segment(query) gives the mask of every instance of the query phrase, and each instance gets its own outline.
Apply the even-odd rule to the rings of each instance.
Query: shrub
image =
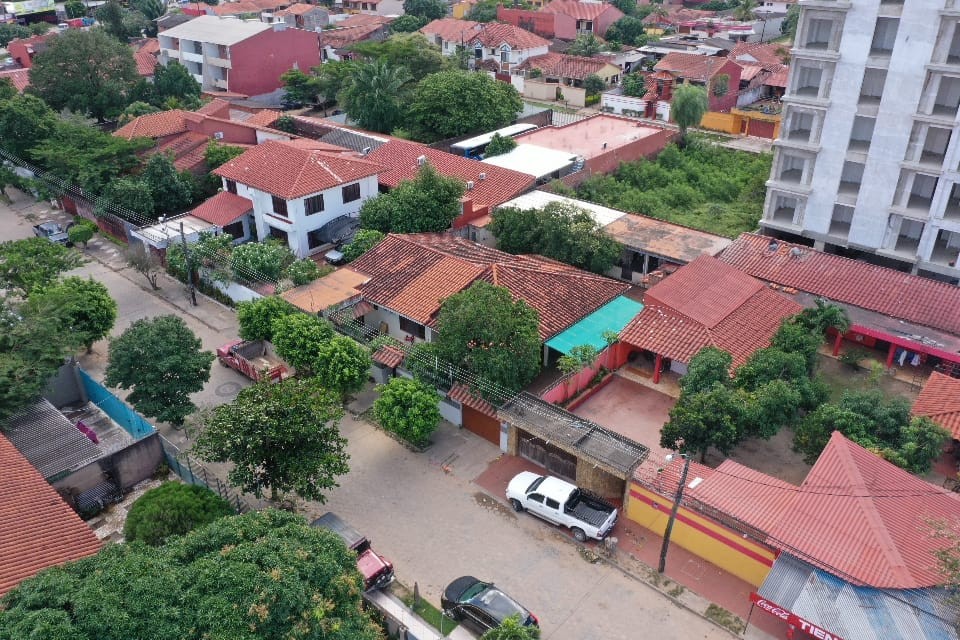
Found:
[[[226,501],[204,487],[171,481],[148,491],[133,503],[129,511],[124,527],[124,536],[128,542],[141,541],[152,546],[164,544],[170,537],[184,535],[192,530],[225,516],[231,515],[235,512]]]
[[[77,217],[74,222],[67,230],[69,241],[75,245],[80,243],[86,248],[88,242],[99,229],[95,223],[87,219]]]
[[[373,406],[374,416],[383,428],[418,446],[425,445],[439,424],[440,416],[437,393],[430,387],[420,381],[397,377],[390,380],[388,384],[378,386],[380,394]]]
[[[293,261],[284,271],[284,276],[292,281],[294,286],[301,286],[309,283],[317,279],[323,275],[320,269],[314,261],[308,258]]]

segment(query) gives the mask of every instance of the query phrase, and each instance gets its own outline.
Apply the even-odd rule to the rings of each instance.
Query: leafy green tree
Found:
[[[348,262],[355,260],[378,244],[385,236],[382,232],[371,229],[361,229],[356,232],[352,241],[343,248],[342,252],[344,256],[344,260]]]
[[[698,126],[704,115],[709,110],[709,103],[706,90],[700,87],[685,83],[676,87],[671,104],[671,116],[680,128],[681,139],[685,139],[688,127]]]
[[[742,439],[742,433],[739,426],[742,416],[741,408],[744,404],[743,392],[720,384],[716,384],[711,388],[686,396],[676,403],[669,413],[670,419],[661,429],[660,446],[669,449],[676,449],[692,455],[699,453],[702,462],[708,449],[712,446],[727,456]]]
[[[158,65],[154,73],[153,83],[156,99],[155,105],[162,106],[171,99],[175,99],[186,109],[200,107],[201,86],[191,74],[186,67],[173,59],[165,65]],[[158,2],[161,0],[140,0],[147,2]]]
[[[754,12],[757,6],[756,0],[739,0],[734,9],[733,16],[736,20],[743,21],[751,21],[755,19]]]
[[[795,318],[795,322],[803,326],[816,335],[823,336],[830,328],[842,334],[849,330],[851,323],[845,309],[822,298],[816,298],[815,306],[806,308]]]
[[[297,309],[283,299],[277,296],[268,296],[252,301],[242,301],[237,306],[237,314],[239,326],[239,336],[246,341],[263,340],[272,341],[274,324],[279,317],[299,313]]]
[[[350,47],[352,51],[370,61],[381,61],[393,68],[404,68],[408,73],[408,83],[415,83],[427,76],[447,68],[448,62],[437,45],[429,41],[422,33],[410,33],[408,34],[394,34],[385,40],[361,42]]]
[[[574,40],[567,52],[569,55],[587,57],[592,57],[601,51],[602,47],[602,42],[592,34],[580,34]]]
[[[207,267],[206,276],[211,279],[223,282],[229,280],[229,273],[222,265],[223,261],[228,261],[232,250],[232,237],[227,234],[216,234],[204,231],[200,233],[196,242],[189,245],[185,253],[182,242],[170,242],[166,252],[167,272],[184,283],[198,281],[201,267]]]
[[[361,227],[386,233],[390,232],[401,233],[436,232],[449,229],[462,210],[460,199],[465,191],[465,185],[459,179],[443,176],[428,162],[421,167],[413,180],[403,181],[391,191],[363,202],[360,212]]]
[[[53,316],[59,321],[61,332],[75,335],[72,340],[84,346],[89,354],[94,342],[106,337],[115,324],[118,309],[116,301],[111,297],[107,288],[98,281],[76,277],[69,277],[56,284],[31,292],[27,303],[34,313]]]
[[[159,112],[161,109],[143,101],[138,100],[129,104],[123,111],[118,118],[118,122],[125,124],[141,116]]]
[[[214,353],[202,350],[201,342],[178,316],[169,315],[136,321],[117,338],[111,339],[105,381],[107,385],[132,390],[127,399],[143,415],[181,426],[185,418],[196,409],[189,395],[200,391],[209,379]]]
[[[505,619],[499,626],[490,630],[483,634],[481,640],[538,640],[540,637],[540,627],[523,625],[519,614],[515,614]]]
[[[337,393],[342,397],[360,390],[369,377],[369,370],[372,365],[371,354],[355,341],[345,336],[337,335],[321,345],[314,360],[313,369],[319,383],[325,388]]]
[[[599,76],[595,74],[589,74],[584,81],[584,87],[587,96],[597,95],[603,92],[607,86],[605,81]]]
[[[383,428],[418,446],[428,444],[430,435],[438,428],[441,417],[438,405],[439,397],[434,389],[420,381],[395,376],[387,384],[376,387],[379,394],[373,405],[373,415]]]
[[[111,0],[96,9],[94,14],[98,22],[108,34],[121,43],[126,43],[131,38],[141,37],[144,31],[149,30],[152,22],[139,10],[139,6],[135,6],[135,10],[126,9],[116,0]],[[145,0],[139,0],[142,4]]]
[[[915,474],[926,474],[931,470],[933,462],[943,453],[943,445],[952,437],[950,432],[926,417],[914,417],[902,431],[901,443],[895,463]]]
[[[95,209],[98,215],[102,215],[115,212],[117,207],[147,217],[153,217],[155,202],[154,195],[149,185],[141,179],[130,177],[115,179],[105,186],[101,196],[97,199]]]
[[[787,13],[781,24],[780,29],[781,33],[789,37],[792,42],[795,39],[797,26],[800,12],[800,5],[792,5],[787,9]]]
[[[150,157],[145,166],[141,179],[150,190],[154,199],[154,214],[159,215],[179,212],[189,207],[193,200],[193,184],[182,172],[178,172],[174,165],[171,157],[163,153],[156,153]]]
[[[315,104],[319,101],[320,89],[320,79],[314,75],[308,74],[299,69],[291,69],[280,75],[280,80],[284,87],[285,95],[285,99],[290,103],[307,105]]]
[[[642,19],[627,15],[621,18],[608,27],[605,37],[609,42],[614,42],[630,46],[643,46],[647,44],[647,37],[645,34],[645,27]],[[635,0],[622,0],[626,2],[633,2],[635,7]]]
[[[105,31],[98,29],[84,30],[70,29],[47,42],[45,49],[37,53],[33,60],[30,75],[30,90],[40,97],[54,110],[66,109],[95,118],[99,122],[105,122],[107,118],[119,115],[127,104],[126,93],[138,78],[132,51],[127,45],[111,38]]]
[[[231,258],[231,267],[236,278],[242,281],[255,281],[261,279],[278,280],[284,271],[296,258],[287,245],[278,239],[270,239],[264,242],[243,244],[238,246],[233,250]]]
[[[612,0],[610,3],[626,15],[624,16],[632,16],[637,10],[637,0]]]
[[[317,266],[316,262],[308,258],[296,260],[286,267],[283,273],[283,277],[290,280],[295,287],[307,284],[321,277],[325,273]]]
[[[40,143],[52,136],[57,126],[57,115],[40,98],[25,93],[0,102],[0,146],[11,153],[27,160],[28,153]]]
[[[349,83],[337,97],[346,114],[362,128],[387,134],[404,121],[404,98],[402,88],[411,79],[405,68],[391,66],[381,60],[360,65]]]
[[[503,127],[513,122],[522,108],[522,101],[519,94],[512,85],[494,80],[488,74],[454,70],[435,73],[426,77],[418,84],[410,107],[409,118],[410,127],[419,139],[429,141],[448,138],[474,132],[487,131]]]
[[[51,285],[63,273],[79,266],[82,260],[76,252],[42,238],[30,238],[21,240],[0,242],[0,289],[25,297],[35,290]]]
[[[278,354],[301,375],[311,375],[319,353],[322,347],[333,338],[334,332],[332,326],[325,320],[303,313],[292,313],[276,317],[273,322],[271,340]]]
[[[495,22],[497,18],[497,9],[500,4],[499,0],[481,0],[474,4],[465,19],[483,23]]]
[[[618,261],[623,247],[604,231],[602,227],[587,210],[564,202],[552,202],[539,209],[525,211],[514,208],[500,208],[494,214],[490,229],[497,238],[499,249],[514,254],[540,254],[583,269],[602,274],[610,270]]]
[[[804,358],[808,372],[812,372],[815,368],[817,360],[817,351],[823,340],[823,333],[815,333],[803,324],[795,322],[793,318],[787,318],[781,325],[771,339],[771,346],[784,352],[798,354]]]
[[[571,349],[569,353],[562,356],[558,359],[557,364],[558,369],[565,374],[573,374],[593,365],[599,355],[597,349],[591,345],[577,345]]]
[[[144,16],[149,23],[146,29],[146,36],[152,38],[157,36],[157,29],[156,20],[166,13],[166,3],[162,0],[131,0],[131,6]],[[158,72],[163,65],[159,65],[157,70]]]
[[[430,21],[442,18],[446,15],[447,7],[441,0],[405,0],[403,4],[404,14],[420,17]]]
[[[508,390],[515,391],[521,389],[536,377],[540,369],[541,342],[538,331],[539,319],[537,311],[521,300],[515,300],[507,289],[479,280],[467,289],[447,298],[442,304],[437,323],[437,334],[433,342],[439,356],[445,361],[458,364],[487,380]]]
[[[711,389],[717,384],[726,385],[730,383],[730,370],[732,366],[732,356],[723,350],[713,347],[704,347],[689,360],[687,373],[678,381],[683,395],[690,395]]]
[[[87,15],[87,8],[84,2],[80,0],[69,0],[64,4],[64,9],[68,19],[82,18]]]
[[[213,139],[207,146],[204,152],[204,159],[208,169],[211,173],[207,174],[204,180],[204,186],[208,192],[214,192],[222,187],[222,182],[220,177],[213,174],[212,170],[217,168],[232,159],[242,154],[245,150],[244,148],[232,145],[223,144]]]
[[[409,15],[403,15],[394,20],[390,25],[391,32],[396,33],[410,33],[415,32],[427,24],[428,20],[424,17],[407,14]]]
[[[30,37],[31,33],[28,27],[14,23],[2,23],[0,26],[0,47],[6,48],[6,47],[12,40]]]
[[[216,407],[197,439],[194,451],[201,459],[212,462],[229,462],[234,465],[228,476],[230,483],[260,498],[269,486],[271,499],[276,502],[282,493],[294,492],[301,498],[325,502],[325,492],[338,486],[337,477],[348,472],[346,447],[347,441],[340,435],[338,424],[343,415],[340,399],[334,391],[321,387],[316,379],[289,379],[276,383],[258,383],[241,391],[234,402]]]
[[[362,581],[356,567],[356,558],[334,533],[309,526],[301,516],[273,509],[219,519],[157,548],[139,544],[108,544],[100,553],[71,564],[46,570],[22,583],[5,597],[5,610],[0,622],[0,637],[87,640],[218,638],[249,640],[268,638],[322,638],[326,640],[378,640],[383,637],[361,605]]]
[[[734,383],[737,387],[750,392],[756,391],[768,383],[777,380],[785,381],[800,394],[800,402],[797,409],[812,410],[821,404],[826,398],[825,390],[821,384],[811,378],[803,354],[784,351],[774,347],[756,350],[737,370]]]
[[[129,543],[139,541],[151,546],[160,546],[173,536],[181,536],[221,518],[232,515],[234,511],[226,501],[205,487],[174,481],[168,481],[146,492],[132,504],[127,514],[123,530],[125,540]]]
[[[517,143],[511,136],[502,136],[498,133],[495,133],[484,151],[484,157],[488,158],[508,153],[517,147]]]
[[[0,79],[0,102],[12,99],[18,95],[18,91],[14,86],[10,78],[6,77]]]

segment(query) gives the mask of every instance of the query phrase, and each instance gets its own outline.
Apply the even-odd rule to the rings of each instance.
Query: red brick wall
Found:
[[[232,66],[228,78],[228,90],[252,96],[271,92],[281,86],[280,75],[295,66],[307,73],[312,67],[320,65],[319,34],[296,29],[287,28],[279,31],[274,30],[266,31],[232,46],[230,51]]]
[[[634,141],[587,160],[584,167],[592,174],[600,174],[613,172],[618,168],[621,162],[629,162],[644,158],[650,158],[655,156],[670,142],[680,134],[671,129],[661,129],[655,134]]]
[[[714,74],[713,78],[719,75],[725,74],[729,76],[728,88],[727,93],[723,96],[713,96],[712,87],[708,89],[709,95],[709,110],[717,112],[729,112],[729,110],[737,106],[737,95],[740,82],[742,68],[735,62],[729,60]]]
[[[500,5],[497,10],[497,17],[498,21],[514,25],[531,31],[545,38],[561,37],[556,31],[555,22],[556,14],[518,9],[510,9]]]
[[[609,26],[624,16],[625,14],[615,7],[609,5],[608,9],[600,14],[594,24],[594,33],[599,36],[604,36]]]
[[[215,132],[223,132],[223,138],[218,141],[224,144],[236,143],[241,144],[257,144],[256,131],[253,127],[243,125],[223,120],[214,120],[206,118],[198,123],[187,122],[190,130],[202,133],[213,139]]]

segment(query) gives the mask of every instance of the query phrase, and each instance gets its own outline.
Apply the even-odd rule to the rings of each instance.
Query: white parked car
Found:
[[[522,472],[511,480],[506,491],[506,497],[517,512],[527,511],[550,522],[570,529],[574,538],[582,543],[589,538],[603,540],[614,527],[618,517],[618,510],[610,503],[598,496],[561,479],[550,476],[543,476],[530,472]]]

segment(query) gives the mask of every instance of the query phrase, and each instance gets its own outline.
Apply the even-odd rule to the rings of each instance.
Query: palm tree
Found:
[[[755,0],[740,0],[740,1],[735,8],[733,15],[736,20],[743,21],[750,21],[754,19],[754,11],[757,5]]]
[[[405,68],[392,66],[382,59],[359,66],[340,96],[339,100],[348,116],[362,128],[385,133],[389,133],[399,126],[402,120],[405,88],[411,78]]]
[[[845,310],[841,307],[823,298],[817,298],[814,307],[804,309],[799,315],[798,321],[807,327],[818,335],[823,335],[831,328],[842,334],[849,330],[851,322]]]

